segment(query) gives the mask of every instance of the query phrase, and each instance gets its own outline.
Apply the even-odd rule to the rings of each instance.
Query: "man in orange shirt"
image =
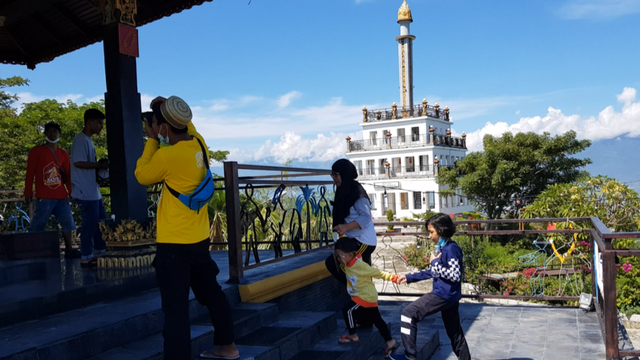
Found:
[[[53,214],[62,227],[62,232],[65,243],[65,258],[80,258],[80,251],[72,249],[71,238],[71,231],[75,230],[75,225],[69,203],[68,196],[72,188],[70,176],[70,159],[68,153],[57,145],[61,132],[60,126],[56,123],[50,122],[45,125],[44,132],[47,143],[36,146],[30,150],[28,157],[24,196],[27,203],[36,200],[36,209],[30,224],[30,231],[43,231],[48,221],[49,217]],[[35,176],[35,198],[33,192],[33,186]]]

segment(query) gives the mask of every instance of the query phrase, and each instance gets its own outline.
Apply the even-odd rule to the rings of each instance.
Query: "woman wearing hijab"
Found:
[[[355,180],[358,176],[356,168],[348,159],[339,159],[332,166],[332,171],[331,175],[337,187],[333,204],[333,231],[342,236],[353,238],[358,242],[359,248],[357,252],[365,262],[371,265],[371,256],[377,244],[377,239],[373,224],[369,197],[360,183]],[[339,262],[331,255],[325,261],[326,267],[337,280],[346,285],[346,275],[339,266]]]

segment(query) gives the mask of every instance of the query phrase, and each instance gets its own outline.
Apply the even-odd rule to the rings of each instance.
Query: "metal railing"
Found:
[[[426,104],[426,113],[422,104],[417,104],[405,109],[401,107],[393,108],[371,110],[367,110],[366,115],[367,122],[371,122],[391,120],[413,117],[419,117],[426,116],[437,119],[449,121],[449,114],[444,109]]]
[[[393,136],[389,138],[383,137],[364,140],[353,140],[348,143],[348,152],[371,151],[393,149],[405,149],[432,146],[450,147],[455,148],[466,149],[466,140],[462,138],[443,135],[419,134],[413,134],[409,135],[403,135]]]
[[[425,178],[434,177],[433,168],[426,165],[405,166],[401,166],[390,166],[388,170],[383,167],[373,168],[358,169],[358,180],[384,179],[391,178],[392,179],[415,178]]]
[[[527,281],[527,291],[531,291],[532,295],[523,295],[484,293],[476,288],[477,293],[462,295],[467,298],[484,299],[549,301],[580,301],[580,296],[564,294],[571,283],[571,278],[577,281],[582,277],[583,282],[588,277],[591,283],[591,292],[605,344],[607,360],[617,360],[621,357],[640,356],[640,350],[619,349],[618,319],[616,281],[616,257],[640,256],[640,249],[614,249],[614,241],[621,239],[640,239],[640,232],[629,232],[613,233],[596,217],[568,218],[509,219],[499,220],[469,220],[455,221],[458,228],[456,236],[466,236],[471,238],[471,244],[485,238],[502,238],[509,237],[513,240],[531,238],[537,250],[519,257],[523,262],[522,266],[507,273],[487,273],[481,276],[484,281],[505,282],[518,277]],[[418,244],[429,247],[431,242],[426,240],[427,233],[420,229],[424,222],[375,222],[376,226],[400,227],[400,231],[390,232],[378,232],[380,257],[386,256],[381,263],[385,270],[402,268],[403,264],[407,264],[407,252],[402,249],[393,248],[394,238],[402,236],[416,236]],[[543,284],[545,279],[557,278],[560,282],[564,281],[564,287],[548,289],[546,293]],[[405,293],[399,291],[399,287],[393,285],[394,292],[381,291],[379,295],[398,295],[421,296],[424,292]],[[560,229],[551,229],[541,225],[560,222],[575,224],[576,228]],[[569,258],[581,258],[587,266],[565,265]],[[563,245],[559,240],[564,236],[569,238],[569,243]],[[576,288],[572,293],[579,292],[584,288]],[[555,241],[548,241],[545,237],[553,237]],[[525,225],[535,228],[525,229]]]
[[[299,254],[327,248],[332,240],[331,209],[327,194],[327,185],[334,184],[330,176],[332,170],[252,165],[245,165],[234,162],[224,162],[229,264],[229,283],[242,283],[244,270],[283,260]],[[261,262],[259,250],[273,250],[275,259]],[[252,172],[250,176],[240,176],[239,171]],[[293,255],[287,255],[282,251],[287,248],[293,251]],[[252,175],[260,172],[265,175]]]

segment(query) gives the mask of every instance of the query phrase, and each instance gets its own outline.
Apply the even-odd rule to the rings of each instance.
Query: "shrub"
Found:
[[[394,215],[392,210],[390,209],[389,208],[386,212],[387,221],[392,222],[394,219]],[[394,225],[388,225],[387,228],[388,230],[392,230],[394,229]]]
[[[403,256],[407,264],[407,265],[421,270],[430,267],[429,256],[430,253],[426,247],[422,247],[414,244],[406,247],[402,249]]]

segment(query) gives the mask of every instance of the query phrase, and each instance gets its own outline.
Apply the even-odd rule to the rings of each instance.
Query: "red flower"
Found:
[[[547,226],[547,230],[555,230],[556,226],[556,223],[552,223],[554,224],[550,224]]]

